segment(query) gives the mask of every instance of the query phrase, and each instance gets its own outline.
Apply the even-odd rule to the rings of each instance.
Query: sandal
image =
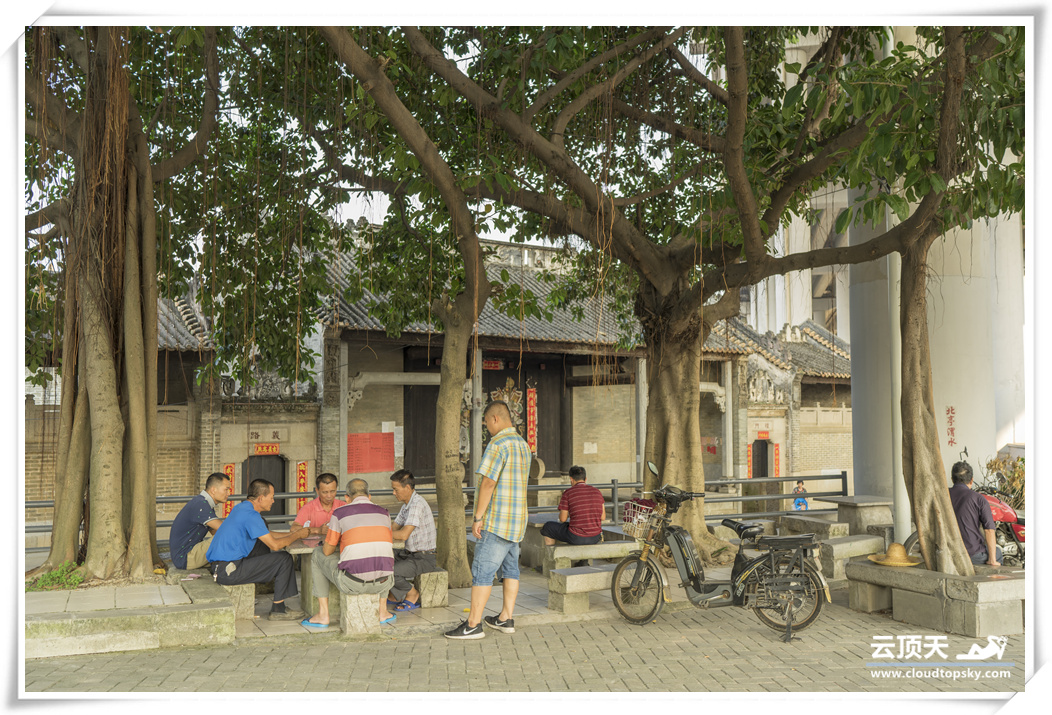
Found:
[[[402,612],[411,611],[420,608],[419,602],[403,601],[395,607],[395,611]]]

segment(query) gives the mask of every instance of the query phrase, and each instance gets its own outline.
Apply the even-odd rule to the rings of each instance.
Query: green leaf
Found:
[[[835,232],[842,235],[846,233],[850,223],[852,214],[852,210],[848,208],[842,209],[835,222]]]

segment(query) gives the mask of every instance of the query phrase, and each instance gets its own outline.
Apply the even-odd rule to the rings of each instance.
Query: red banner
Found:
[[[537,450],[537,392],[535,388],[528,388],[526,392],[526,438],[531,452],[536,454]]]
[[[233,463],[223,465],[223,473],[228,476],[231,482],[231,493],[236,492],[236,486],[234,485],[235,467]],[[232,501],[229,499],[223,504],[223,518],[229,515],[233,505]]]
[[[769,435],[769,431],[758,431],[757,434],[757,439],[762,440],[767,440],[770,438]]]
[[[774,477],[777,478],[780,476],[780,459],[779,444],[774,444]]]
[[[751,479],[753,476],[753,448],[751,444],[747,446],[747,456],[748,472],[747,477]]]
[[[280,443],[256,443],[254,446],[254,455],[276,455],[280,454]]]
[[[382,472],[392,472],[394,468],[394,432],[368,433],[348,434],[347,440],[348,458],[348,473],[356,474]]]
[[[297,492],[308,491],[308,467],[307,462],[297,462],[296,479]],[[300,498],[297,503],[300,509],[308,500],[308,498]]]

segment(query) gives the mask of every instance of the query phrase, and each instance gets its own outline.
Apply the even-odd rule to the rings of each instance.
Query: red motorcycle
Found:
[[[1025,531],[1024,514],[1017,511],[1007,503],[1007,495],[993,487],[983,486],[975,486],[974,491],[981,493],[990,505],[992,516],[996,524],[995,539],[1003,554],[1003,565],[1021,568],[1025,567]],[[918,533],[914,532],[903,545],[910,556],[921,556]],[[1001,480],[1005,479],[998,473]]]

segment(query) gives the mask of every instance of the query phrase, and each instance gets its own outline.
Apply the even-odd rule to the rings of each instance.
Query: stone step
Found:
[[[786,515],[781,518],[781,528],[783,534],[799,534],[814,533],[821,541],[833,538],[849,536],[849,525],[845,523],[832,521],[817,517],[798,515]]]
[[[617,564],[602,564],[594,566],[584,566],[550,570],[548,581],[549,591],[563,594],[582,593],[605,590],[610,588],[612,574]]]
[[[104,652],[233,643],[235,636],[233,610],[228,600],[215,602],[156,608],[127,608],[102,611],[51,613],[25,616],[25,654],[27,658],[36,658]]]

